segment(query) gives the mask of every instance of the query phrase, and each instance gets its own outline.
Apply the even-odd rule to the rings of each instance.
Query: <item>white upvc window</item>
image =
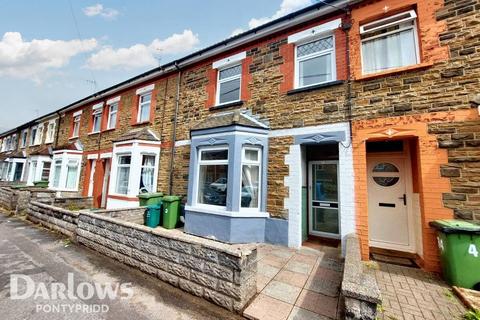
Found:
[[[413,65],[420,63],[420,54],[418,42],[418,35],[416,21],[417,16],[414,10],[405,12],[372,22],[360,26],[361,42],[362,69],[364,74],[375,73],[397,68]]]
[[[140,180],[140,185],[139,187],[140,193],[145,192],[153,192],[155,184],[154,178],[155,172],[155,168],[156,156],[154,155],[143,154],[142,157],[141,169]]]
[[[73,117],[73,126],[72,137],[70,138],[74,138],[79,136],[80,127],[81,115],[77,115]]]
[[[131,155],[118,155],[117,160],[117,168],[116,185],[115,192],[118,194],[127,195],[129,190],[130,173],[131,159]]]
[[[242,68],[241,63],[233,66],[229,66],[218,70],[217,88],[216,93],[217,91],[216,100],[218,105],[240,101],[241,89],[241,80]]]
[[[35,141],[37,140],[38,128],[39,127],[35,126],[30,129],[30,142],[29,144],[30,146],[35,145]]]
[[[199,205],[220,207],[225,208],[226,206],[228,190],[228,168],[229,164],[228,157],[228,147],[208,147],[204,148],[200,148],[198,158],[198,166],[197,170],[198,174],[197,184],[197,192],[196,203]]]
[[[305,40],[309,42],[297,43],[295,50],[295,88],[301,88],[326,83],[336,80],[335,42],[333,34],[325,37]]]
[[[43,138],[43,134],[44,128],[43,124],[40,124],[38,127],[37,132],[35,138],[34,145],[40,145],[42,142]]]
[[[151,104],[152,92],[148,92],[146,93],[140,94],[138,100],[138,108],[137,123],[139,123],[146,122],[150,120],[150,112]]]
[[[50,188],[54,190],[69,191],[78,191],[78,186],[80,178],[81,163],[82,155],[80,154],[72,154],[66,152],[62,153],[58,153],[53,156],[53,170],[48,169],[49,173]],[[45,174],[42,172],[42,176]]]
[[[26,147],[28,142],[27,139],[28,133],[28,129],[26,129],[22,131],[21,136],[21,148],[25,148]]]
[[[259,211],[261,195],[261,177],[262,159],[261,148],[257,147],[245,147],[242,149],[241,194],[241,202],[240,207],[244,210],[248,210]]]
[[[92,120],[93,123],[92,128],[92,132],[90,133],[97,133],[101,131],[101,126],[103,109],[102,108],[98,108],[93,110],[92,115],[93,119]]]
[[[55,135],[56,121],[54,120],[50,121],[49,121],[47,125],[47,133],[45,141],[46,144],[51,143],[53,143]]]
[[[118,106],[118,102],[114,102],[108,106],[108,114],[107,129],[114,129],[116,126],[117,120]]]
[[[15,150],[17,147],[17,136],[15,133],[11,138],[11,150]]]

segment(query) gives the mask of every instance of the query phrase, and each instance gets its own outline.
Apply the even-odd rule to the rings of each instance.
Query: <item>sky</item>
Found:
[[[237,34],[312,4],[314,0],[196,0],[156,1],[50,0],[44,1],[0,0],[0,132],[10,129],[76,101],[97,91],[123,81],[136,75]]]

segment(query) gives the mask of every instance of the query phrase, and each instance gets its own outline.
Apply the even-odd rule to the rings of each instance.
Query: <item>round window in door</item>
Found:
[[[375,182],[379,185],[383,187],[390,187],[396,185],[400,179],[398,168],[394,165],[390,163],[380,163],[375,165],[372,171],[372,177]]]

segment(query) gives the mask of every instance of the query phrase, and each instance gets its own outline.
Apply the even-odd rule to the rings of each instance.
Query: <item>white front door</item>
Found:
[[[410,183],[407,171],[408,166],[405,157],[385,156],[383,157],[370,157],[368,163],[368,203],[369,225],[369,234],[370,246],[380,248],[404,251],[410,252],[414,252],[414,243],[410,225],[412,220],[410,213],[409,207],[411,200],[409,193],[408,183]]]

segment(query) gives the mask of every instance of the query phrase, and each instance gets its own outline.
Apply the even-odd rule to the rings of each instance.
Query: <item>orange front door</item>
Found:
[[[95,162],[95,166],[93,186],[93,204],[95,208],[101,208],[102,206],[102,200],[103,188],[105,177],[105,173],[106,159],[100,159],[96,161]]]

